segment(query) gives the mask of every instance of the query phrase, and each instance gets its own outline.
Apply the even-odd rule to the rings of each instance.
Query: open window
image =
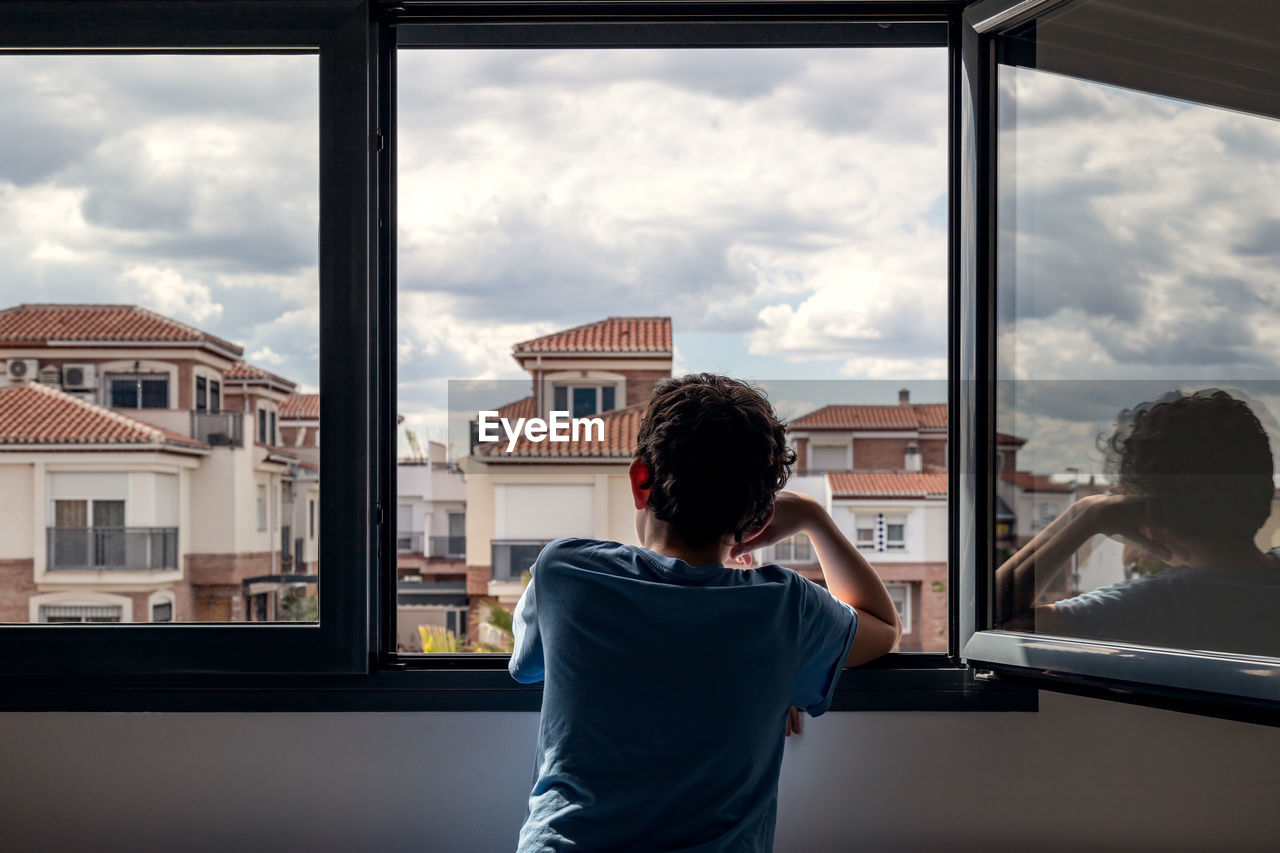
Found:
[[[1274,162],[1280,150],[1280,53],[1274,8],[1264,2],[1161,4],[1078,1],[979,4],[965,13],[975,30],[966,47],[968,132],[976,239],[966,259],[974,287],[962,297],[975,308],[976,381],[964,390],[974,408],[971,511],[981,544],[970,569],[979,607],[963,651],[969,663],[1070,684],[1099,686],[1150,701],[1157,696],[1241,715],[1274,713],[1280,695],[1280,625],[1272,616],[1280,598],[1280,518],[1275,462],[1280,385],[1274,378],[1275,269],[1280,258]],[[993,452],[1004,463],[985,474]]]

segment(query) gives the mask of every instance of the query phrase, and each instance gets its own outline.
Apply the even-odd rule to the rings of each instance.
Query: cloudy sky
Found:
[[[673,317],[678,370],[716,369],[760,381],[801,380],[774,394],[786,414],[837,399],[891,401],[902,383],[920,400],[942,400],[945,365],[946,57],[941,49],[713,51],[405,51],[400,59],[399,407],[412,427],[427,435],[444,430],[448,379],[515,379],[521,375],[508,353],[515,341],[611,315],[660,314]],[[1003,427],[1031,439],[1022,461],[1040,471],[1089,466],[1093,436],[1130,394],[1158,386],[1097,385],[1095,379],[1241,383],[1275,377],[1280,291],[1280,123],[1023,69],[1004,69],[1001,81],[1001,378],[1038,384],[1005,385]],[[310,56],[0,56],[0,256],[4,305],[28,301],[136,302],[242,344],[250,361],[317,388],[317,63]],[[821,388],[822,401],[792,390]]]
[[[1000,207],[999,348],[1003,429],[1031,439],[1020,462],[1042,470],[1060,470],[1068,464],[1094,471],[1100,461],[1093,439],[1109,427],[1118,410],[1174,388],[1228,387],[1250,400],[1274,430],[1280,340],[1280,121],[1022,68],[1000,68]]]

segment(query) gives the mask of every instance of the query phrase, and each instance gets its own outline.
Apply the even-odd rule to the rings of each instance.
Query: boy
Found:
[[[665,381],[656,388],[646,409],[629,475],[641,547],[584,539],[558,539],[539,555],[515,614],[511,675],[525,684],[545,679],[535,778],[518,851],[766,851],[771,849],[784,733],[791,730],[793,705],[816,716],[828,708],[841,670],[889,653],[901,636],[900,619],[883,583],[816,501],[782,489],[794,460],[781,423],[764,397],[743,383],[721,376],[698,374]],[[812,539],[830,592],[779,565],[751,569],[749,552],[802,532]],[[732,559],[746,568],[725,568]]]

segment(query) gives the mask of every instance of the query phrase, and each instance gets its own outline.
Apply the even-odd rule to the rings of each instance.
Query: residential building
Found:
[[[466,527],[467,583],[473,628],[490,601],[514,606],[523,588],[522,576],[545,543],[561,536],[580,536],[637,544],[627,470],[634,453],[643,406],[658,381],[671,376],[673,355],[670,317],[613,317],[515,344],[511,355],[530,374],[531,394],[499,408],[500,417],[547,417],[550,411],[570,411],[574,417],[600,417],[603,432],[565,442],[534,442],[522,436],[508,453],[505,444],[478,444],[462,463],[466,481]]]
[[[13,622],[88,621],[126,622],[269,621],[285,617],[287,609],[315,589],[318,528],[312,521],[319,498],[318,468],[279,445],[279,409],[296,389],[295,383],[243,361],[240,346],[135,305],[27,304],[0,311],[0,498],[7,510],[0,515],[0,620]]]
[[[402,650],[415,651],[422,649],[418,626],[437,626],[453,632],[464,643],[474,636],[468,629],[469,600],[467,590],[466,489],[461,470],[447,460],[447,446],[440,442],[428,441],[425,451],[399,459],[397,466],[396,540],[398,645]]]

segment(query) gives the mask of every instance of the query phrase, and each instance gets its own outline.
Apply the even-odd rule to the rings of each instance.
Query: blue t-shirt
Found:
[[[766,851],[771,849],[787,709],[795,704],[815,716],[827,710],[856,629],[856,611],[795,572],[775,565],[740,571],[716,565],[695,566],[634,546],[584,539],[559,539],[546,546],[535,563],[531,580],[515,611],[511,675],[523,683],[545,680],[534,781],[518,851]]]
[[[1247,568],[1177,566],[1123,581],[1056,602],[1054,607],[1071,636],[1163,647],[1274,656],[1280,655],[1280,550],[1271,550],[1271,563]]]

